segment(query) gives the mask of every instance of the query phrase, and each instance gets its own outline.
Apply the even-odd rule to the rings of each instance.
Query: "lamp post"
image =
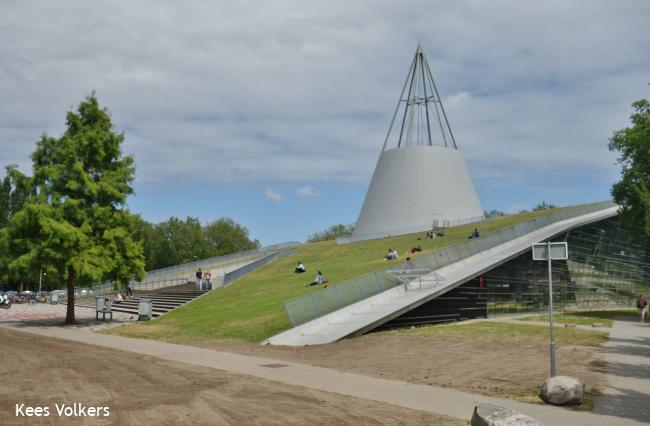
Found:
[[[549,241],[545,243],[534,244],[532,248],[533,256],[533,260],[546,260],[548,269],[549,303],[550,342],[549,348],[550,356],[551,377],[556,377],[556,360],[554,334],[553,301],[552,274],[552,260],[564,260],[568,259],[568,244],[565,242],[553,242]]]

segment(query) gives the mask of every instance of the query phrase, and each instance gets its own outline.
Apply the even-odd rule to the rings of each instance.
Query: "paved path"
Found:
[[[506,317],[489,317],[485,319],[472,320],[475,321],[498,322],[525,325],[533,325],[549,327],[549,321],[524,321],[516,318]],[[599,331],[611,334],[612,328],[608,327],[567,323],[555,321],[554,324],[554,329],[563,328],[573,328],[591,331]]]
[[[37,325],[60,325],[64,322],[66,315],[67,305],[63,304],[52,305],[52,304],[39,303],[37,304],[13,304],[10,309],[0,309],[0,324],[4,323],[25,326],[27,327]],[[70,328],[88,328],[95,330],[106,327],[110,327],[137,320],[136,316],[132,314],[113,312],[113,321],[108,321],[96,320],[96,313],[94,308],[75,307],[75,316],[78,323],[74,326],[70,326]]]
[[[609,341],[603,345],[603,359],[608,377],[609,386],[597,400],[594,412],[606,415],[615,415],[644,422],[650,423],[650,323],[642,324],[633,318],[619,318],[615,321],[610,334]]]
[[[331,369],[216,351],[202,348],[145,340],[98,334],[83,330],[73,330],[50,326],[32,327],[25,326],[17,327],[10,323],[0,323],[0,326],[12,328],[22,331],[159,357],[168,360],[181,362],[243,374],[292,385],[297,385],[319,390],[383,402],[403,407],[437,413],[464,419],[469,419],[477,402],[484,401],[508,407],[534,417],[547,425],[622,425],[637,425],[642,423],[633,419],[616,417],[605,414],[596,414],[571,411],[566,409],[539,404],[530,404],[505,399],[493,398],[447,389],[369,377],[357,374],[341,372]]]

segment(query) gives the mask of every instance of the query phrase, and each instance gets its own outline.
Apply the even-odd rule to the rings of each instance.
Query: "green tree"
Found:
[[[74,323],[74,288],[79,283],[90,283],[110,278],[122,286],[133,278],[141,279],[144,274],[144,262],[141,243],[134,241],[130,234],[136,231],[137,219],[126,210],[126,199],[133,191],[131,186],[135,171],[133,157],[122,155],[121,148],[124,135],[114,132],[110,117],[106,109],[100,108],[94,93],[79,104],[78,110],[67,113],[67,129],[60,138],[43,135],[31,157],[33,164],[33,183],[37,192],[27,200],[23,208],[12,216],[8,227],[0,236],[4,241],[0,247],[6,247],[10,259],[8,267],[11,274],[25,276],[45,265],[53,270],[55,275],[66,282],[68,297],[66,323]]]
[[[205,240],[209,248],[209,256],[218,256],[236,252],[259,248],[260,244],[258,240],[250,240],[248,229],[238,224],[233,220],[229,218],[221,218],[203,227],[203,231]]]
[[[321,232],[314,233],[308,237],[308,242],[312,243],[322,241],[333,240],[339,237],[347,237],[352,235],[355,226],[353,224],[347,225],[340,224],[336,224],[331,226],[325,230]]]
[[[642,99],[632,104],[634,111],[630,118],[632,126],[615,132],[608,145],[610,150],[618,154],[617,162],[621,165],[621,180],[614,184],[611,191],[615,201],[620,207],[621,216],[629,225],[642,228],[645,234],[650,237],[650,103],[647,99]]]
[[[0,228],[7,226],[13,214],[21,210],[28,198],[35,192],[30,178],[19,171],[16,165],[10,165],[6,167],[6,175],[0,183]]]
[[[546,201],[542,201],[542,202],[537,204],[532,210],[533,211],[545,210],[558,208],[558,206],[551,203],[547,203]]]

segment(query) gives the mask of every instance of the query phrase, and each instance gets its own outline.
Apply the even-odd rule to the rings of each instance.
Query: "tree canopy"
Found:
[[[341,224],[333,225],[321,232],[314,233],[308,237],[308,242],[318,242],[322,241],[333,240],[339,237],[346,237],[351,236],[354,230],[355,226],[354,224],[346,225]]]
[[[550,203],[545,202],[547,201],[541,201],[543,202],[537,204],[536,206],[532,208],[532,211],[536,211],[545,210],[554,209],[558,208],[558,206],[554,204]]]
[[[621,180],[614,184],[611,191],[615,201],[620,207],[620,213],[625,222],[633,226],[643,229],[645,234],[650,236],[650,101],[643,99],[632,104],[634,111],[630,118],[632,125],[621,130],[615,132],[609,143],[609,150],[618,153],[617,161],[621,166]]]
[[[142,245],[131,237],[136,221],[126,208],[126,198],[133,192],[132,185],[135,171],[133,157],[122,155],[121,145],[124,140],[123,134],[114,132],[108,110],[100,108],[96,96],[92,94],[79,104],[77,110],[68,112],[66,122],[67,128],[61,137],[42,136],[32,156],[33,172],[31,183],[36,191],[26,199],[21,210],[14,212],[0,237],[0,247],[5,249],[8,273],[13,276],[27,276],[45,266],[56,279],[66,280],[68,294],[66,323],[74,323],[74,288],[79,283],[91,283],[106,279],[113,280],[122,285],[135,278],[144,276],[144,261]]]
[[[146,262],[146,270],[153,270],[189,262],[199,259],[214,257],[251,249],[259,248],[259,241],[250,239],[248,229],[238,224],[230,218],[222,218],[203,226],[197,218],[188,217],[184,220],[174,217],[157,224],[152,224],[140,219],[138,237],[143,242]]]

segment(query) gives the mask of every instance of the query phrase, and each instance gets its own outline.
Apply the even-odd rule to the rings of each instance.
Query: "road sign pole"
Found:
[[[547,243],[548,273],[549,291],[549,308],[550,330],[550,351],[551,373],[551,377],[556,377],[556,362],[555,353],[554,330],[553,305],[552,269],[551,243],[549,240]]]

